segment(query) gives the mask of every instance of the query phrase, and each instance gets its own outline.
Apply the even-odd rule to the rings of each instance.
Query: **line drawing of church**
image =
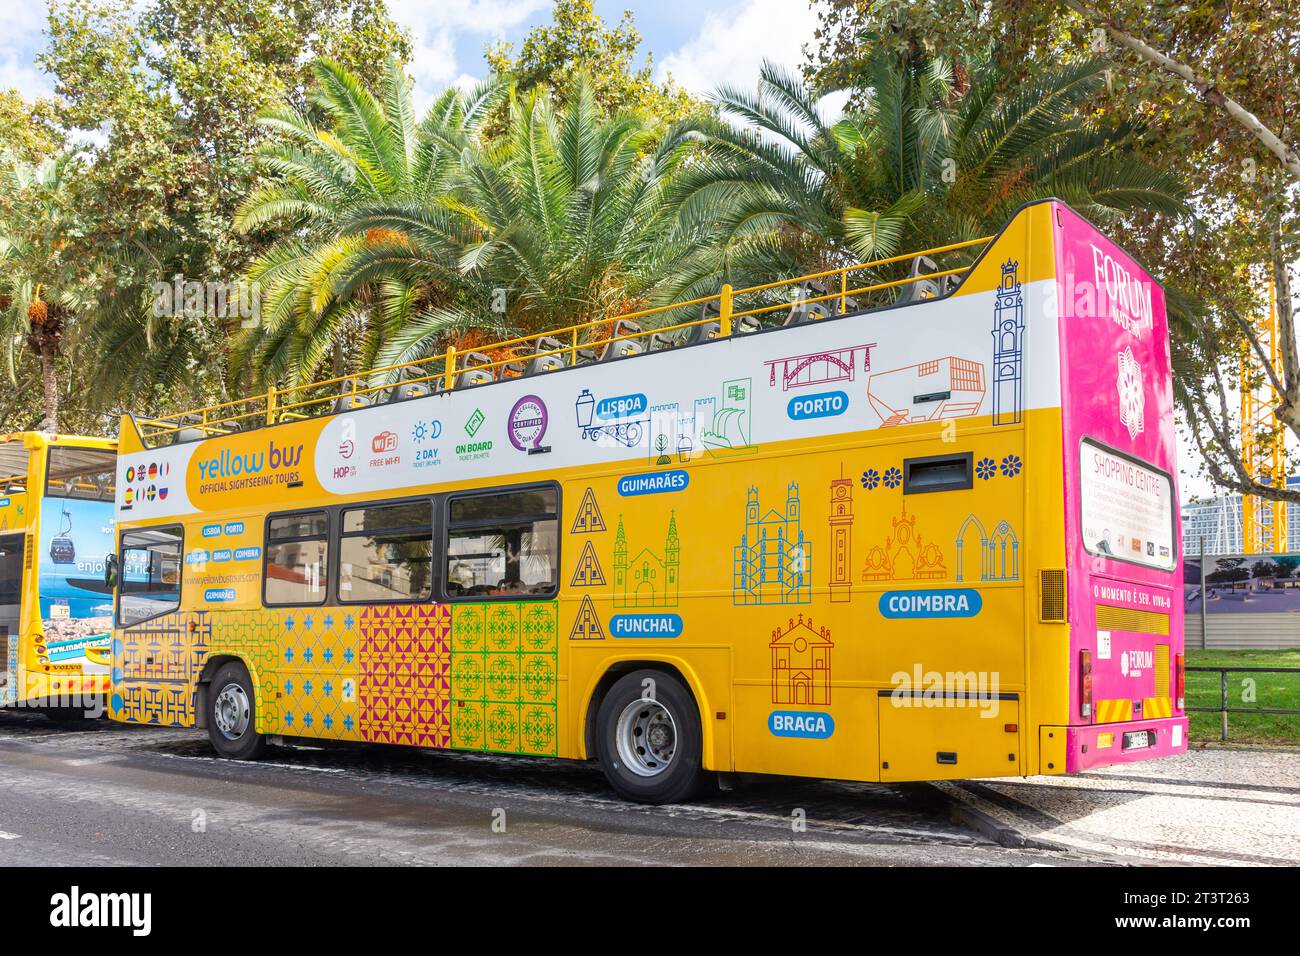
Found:
[[[614,581],[614,606],[622,608],[641,607],[676,607],[679,601],[680,567],[680,539],[673,510],[670,514],[662,557],[648,548],[642,548],[629,561],[627,540],[621,513],[618,522],[614,547],[613,571]]]
[[[1025,329],[1023,295],[1018,275],[1018,260],[1009,260],[1003,264],[1001,281],[996,293],[993,328],[992,419],[994,426],[1018,424],[1022,421],[1023,397],[1023,345]]]
[[[963,521],[958,531],[955,543],[956,549],[956,581],[964,581],[964,548],[968,536],[973,529],[978,537],[978,551],[980,558],[979,580],[983,582],[1019,581],[1018,552],[1018,539],[1007,520],[1000,521],[989,534],[983,524],[974,514],[970,514]]]
[[[769,646],[771,653],[771,687],[773,704],[826,705],[831,702],[831,653],[834,647],[829,630],[825,627],[815,628],[811,616],[806,622],[800,614],[798,620],[790,619],[787,627],[774,629]]]
[[[803,604],[811,602],[811,543],[805,540],[801,524],[801,509],[798,483],[789,482],[784,512],[772,509],[762,513],[757,486],[750,486],[747,493],[745,527],[740,544],[735,547],[733,562],[733,605]]]

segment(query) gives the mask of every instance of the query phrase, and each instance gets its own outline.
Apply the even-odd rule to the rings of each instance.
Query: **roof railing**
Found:
[[[472,349],[491,360],[467,365],[461,357],[470,353],[450,345],[438,355],[282,388],[271,388],[263,393],[166,416],[137,421],[142,436],[149,445],[223,435],[246,428],[308,418],[375,404],[380,394],[399,395],[402,388],[424,386],[430,391],[475,387],[459,380],[467,371],[487,372],[493,381],[511,377],[507,372],[534,366],[541,375],[557,364],[532,361],[557,356],[566,367],[580,364],[583,354],[597,353],[621,342],[643,341],[643,351],[661,351],[663,343],[685,341],[692,329],[712,324],[718,326],[713,338],[730,338],[734,333],[759,327],[762,317],[784,310],[830,303],[833,314],[844,314],[859,296],[964,275],[971,266],[952,268],[851,287],[849,277],[853,273],[984,245],[994,237],[984,237],[735,290],[725,283],[716,294],[527,334]],[[648,328],[636,326],[638,320],[702,306],[701,317]],[[778,301],[736,309],[736,298],[758,296],[783,288],[800,294]],[[607,326],[616,332],[630,322],[637,331],[585,340],[582,335]],[[809,297],[805,294],[809,285],[833,290]],[[539,344],[548,339],[558,344],[543,349]],[[531,350],[521,356],[517,351],[531,345]]]

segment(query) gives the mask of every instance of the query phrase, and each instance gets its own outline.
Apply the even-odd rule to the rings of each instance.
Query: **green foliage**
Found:
[[[523,41],[517,56],[510,44],[502,40],[485,51],[488,64],[494,73],[511,78],[522,95],[540,86],[548,90],[557,106],[564,106],[577,87],[580,77],[590,88],[597,104],[606,114],[634,109],[670,122],[701,110],[702,104],[669,79],[663,83],[653,81],[653,54],[647,54],[641,67],[636,66],[637,53],[642,39],[629,9],[616,26],[607,28],[603,19],[594,12],[592,0],[555,0],[551,24],[532,29]]]
[[[1088,116],[1085,106],[1104,82],[1097,61],[1037,70],[1023,79],[1010,74],[989,56],[968,56],[960,77],[944,58],[887,51],[862,64],[857,110],[831,124],[817,106],[817,94],[792,74],[765,63],[757,93],[727,86],[713,98],[723,118],[686,121],[677,132],[679,139],[703,138],[703,152],[683,177],[676,198],[680,225],[690,234],[709,228],[712,242],[697,250],[679,282],[663,291],[676,295],[711,292],[723,276],[735,284],[747,284],[979,237],[995,231],[1025,202],[1055,194],[1104,225],[1136,210],[1178,214],[1184,210],[1179,183],[1134,154],[1135,128]]]

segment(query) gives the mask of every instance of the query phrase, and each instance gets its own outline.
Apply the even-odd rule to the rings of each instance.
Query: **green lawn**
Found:
[[[1249,674],[1228,672],[1229,706],[1300,710],[1300,674]],[[1300,715],[1263,715],[1229,714],[1229,742],[1300,745]],[[1204,650],[1188,649],[1187,666],[1300,667],[1300,650]],[[1187,706],[1192,707],[1219,707],[1221,697],[1220,674],[1188,672],[1186,676]],[[1219,741],[1221,737],[1221,719],[1219,713],[1192,713],[1190,717],[1190,741]],[[1254,680],[1254,700],[1243,699],[1249,690],[1246,680]]]

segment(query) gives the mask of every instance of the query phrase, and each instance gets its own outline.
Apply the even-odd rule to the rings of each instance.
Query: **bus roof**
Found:
[[[970,249],[978,255],[996,236],[985,236],[737,290],[724,283],[717,294],[515,337],[460,353],[452,346],[440,355],[288,387],[161,417],[136,420],[133,424],[145,446],[202,440],[254,427],[327,415],[367,405],[399,388],[418,389],[421,395],[454,388],[460,377],[473,373],[486,383],[527,375],[534,360],[551,360],[572,366],[628,343],[636,343],[632,351],[647,352],[682,344],[706,326],[719,326],[703,338],[726,338],[736,331],[759,329],[764,317],[792,307],[795,302],[833,315],[869,310],[857,307],[859,297],[954,277],[954,284],[970,270],[971,264],[941,269],[932,258]],[[871,271],[906,262],[916,262],[912,274],[900,279],[882,279]],[[665,316],[669,324],[643,329],[638,320]],[[699,318],[681,320],[671,313],[699,309]],[[933,268],[929,272],[917,271],[923,259]]]
[[[117,443],[115,438],[57,434],[37,431],[19,431],[0,434],[0,491],[20,478],[25,481],[28,472],[29,454],[32,449],[44,446],[57,445],[61,447],[107,450],[116,449]]]

